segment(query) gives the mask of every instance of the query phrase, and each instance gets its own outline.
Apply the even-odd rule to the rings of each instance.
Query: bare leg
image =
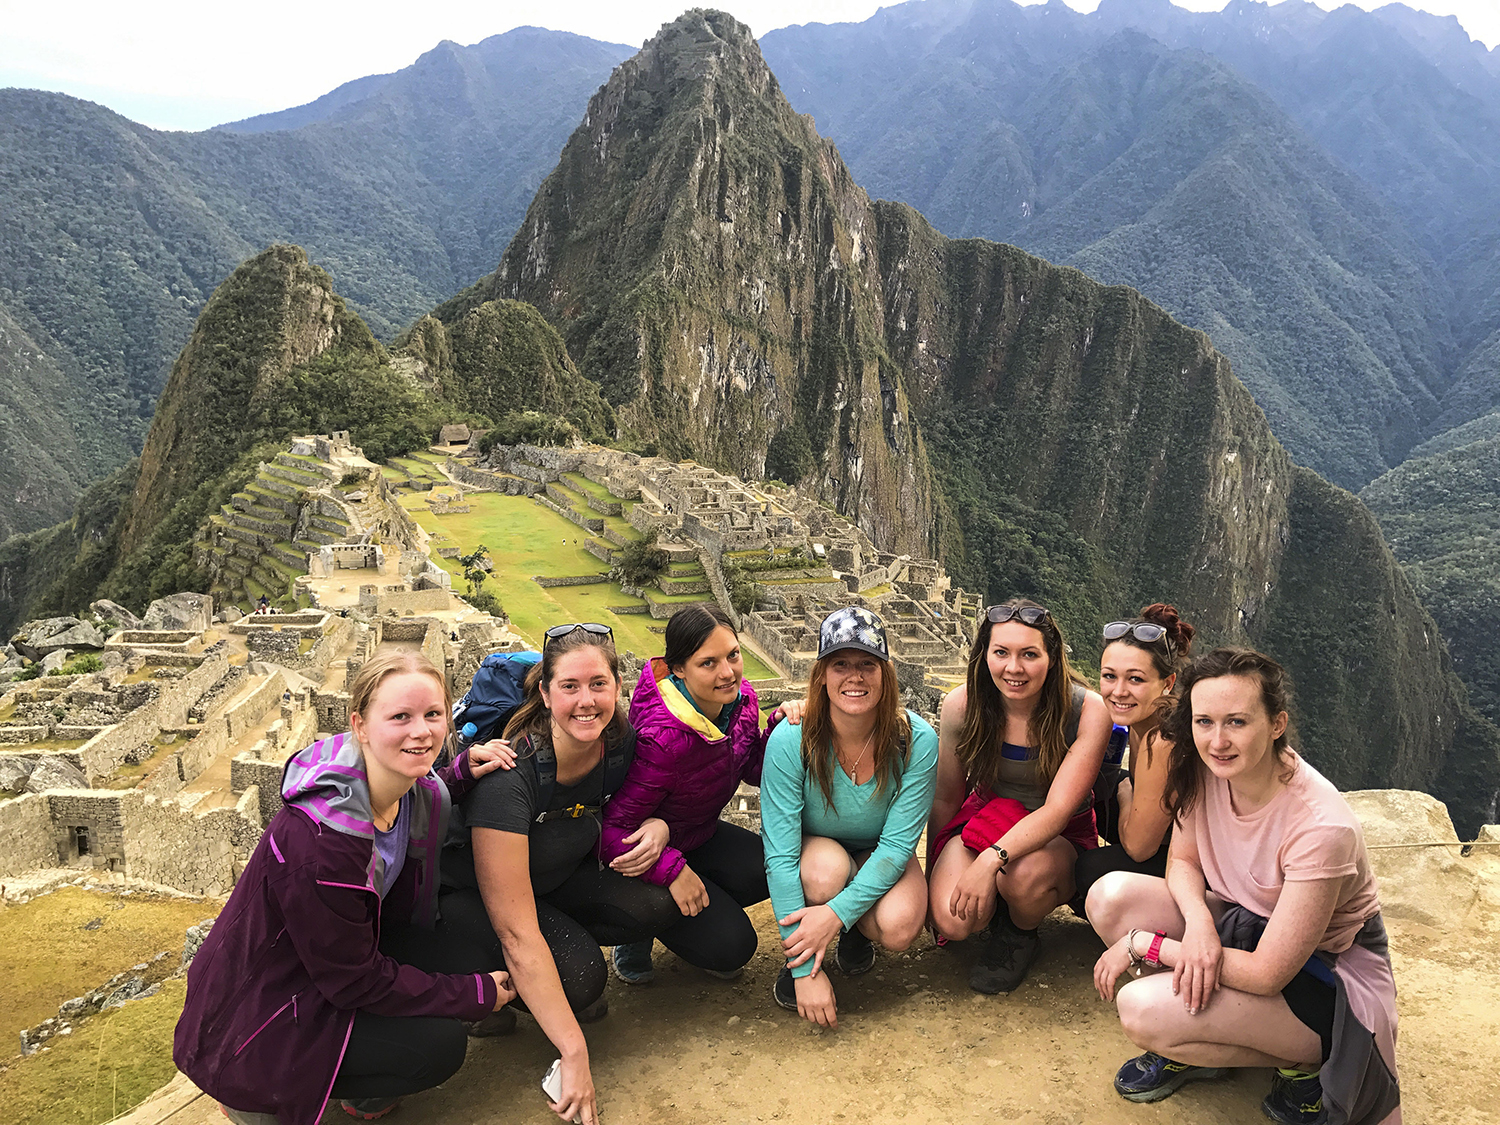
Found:
[[[857,923],[859,930],[866,936],[887,950],[900,951],[908,948],[920,932],[924,924],[927,906],[927,883],[918,860],[913,856],[898,880]]]
[[[1142,1048],[1187,1064],[1208,1067],[1295,1067],[1314,1070],[1322,1063],[1320,1037],[1293,1014],[1281,995],[1260,996],[1222,987],[1197,1015],[1189,1015],[1181,997],[1173,994],[1170,973],[1159,973],[1124,985],[1117,995],[1118,1009],[1126,1036]]]
[[[1132,929],[1151,931],[1162,930],[1169,937],[1180,941],[1185,929],[1185,922],[1163,878],[1130,872],[1114,871],[1099,878],[1090,889],[1086,901],[1086,916],[1105,945],[1112,945]]]
[[[1011,919],[1018,929],[1033,930],[1045,916],[1059,905],[1070,900],[1074,892],[1073,870],[1077,854],[1073,844],[1057,836],[1040,849],[1012,862],[1006,874],[996,876],[997,891],[1005,898]]]
[[[830,838],[814,836],[803,836],[800,872],[806,905],[825,905],[849,884],[857,870],[855,861],[840,843]]]
[[[955,886],[960,878],[977,857],[977,853],[964,845],[960,837],[955,836],[945,846],[933,865],[930,879],[929,914],[938,933],[949,940],[962,940],[984,929],[994,914],[999,894],[992,898],[987,893],[978,911],[967,918],[959,918],[951,912],[949,905]]]

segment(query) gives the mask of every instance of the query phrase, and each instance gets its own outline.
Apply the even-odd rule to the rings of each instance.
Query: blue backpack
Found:
[[[541,659],[541,653],[527,651],[497,652],[487,656],[476,671],[469,690],[454,706],[452,718],[455,728],[460,729],[471,722],[477,729],[476,735],[465,742],[484,742],[502,735],[506,723],[525,698],[525,677]]]

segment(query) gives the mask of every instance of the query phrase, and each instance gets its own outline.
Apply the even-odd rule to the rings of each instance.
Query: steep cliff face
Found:
[[[716,463],[748,477],[760,477],[774,435],[799,421],[810,438],[817,465],[808,479],[878,541],[898,550],[926,551],[934,507],[931,481],[920,437],[886,355],[872,207],[831,146],[789,108],[747,28],[720,12],[693,11],[668,26],[599,90],[495,273],[436,311],[450,325],[484,301],[503,296],[530,301],[558,326],[585,375],[597,381],[617,410],[621,436],[668,454]]]
[[[832,147],[791,111],[745,29],[721,13],[693,11],[666,28],[598,93],[495,273],[436,312],[451,327],[497,296],[531,300],[558,327],[583,370],[615,404],[623,437],[755,478],[770,467],[831,499],[885,550],[932,549],[959,579],[993,599],[1028,593],[1054,608],[1085,668],[1097,654],[1099,625],[1151,600],[1174,600],[1201,629],[1204,643],[1257,643],[1287,662],[1298,686],[1308,755],[1342,786],[1403,784],[1466,797],[1455,813],[1472,825],[1500,776],[1500,739],[1469,707],[1437,631],[1399,570],[1370,514],[1352,497],[1291,462],[1259,408],[1203,333],[1184,327],[1133,289],[1106,286],[1002,244],[947,240],[908,206],[869,202]]]
[[[382,350],[365,325],[333,291],[330,279],[299,247],[275,245],[243,264],[215,291],[198,320],[189,343],[174,364],[143,451],[135,490],[122,532],[120,550],[127,554],[141,544],[177,501],[200,484],[226,470],[251,443],[246,421],[266,408],[265,395],[286,372],[317,357],[334,345],[375,356]]]

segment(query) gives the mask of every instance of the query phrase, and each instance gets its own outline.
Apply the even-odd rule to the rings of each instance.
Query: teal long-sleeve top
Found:
[[[803,835],[835,838],[852,853],[875,849],[852,881],[828,903],[846,929],[855,923],[899,880],[916,848],[930,812],[935,790],[939,739],[931,726],[908,710],[912,734],[911,754],[898,783],[877,796],[875,778],[856,786],[840,767],[833,770],[833,804],[827,805],[816,782],[803,767],[801,755],[801,726],[780,723],[768,738],[760,794],[764,851],[771,901],[777,920],[806,905],[799,872]],[[812,958],[791,970],[798,978],[812,973]],[[783,939],[795,928],[782,926]]]

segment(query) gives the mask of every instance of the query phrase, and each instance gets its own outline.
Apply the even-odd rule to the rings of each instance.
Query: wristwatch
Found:
[[[991,845],[991,850],[998,856],[1000,866],[999,869],[1001,873],[1005,873],[1009,857],[1007,850],[998,843]]]

